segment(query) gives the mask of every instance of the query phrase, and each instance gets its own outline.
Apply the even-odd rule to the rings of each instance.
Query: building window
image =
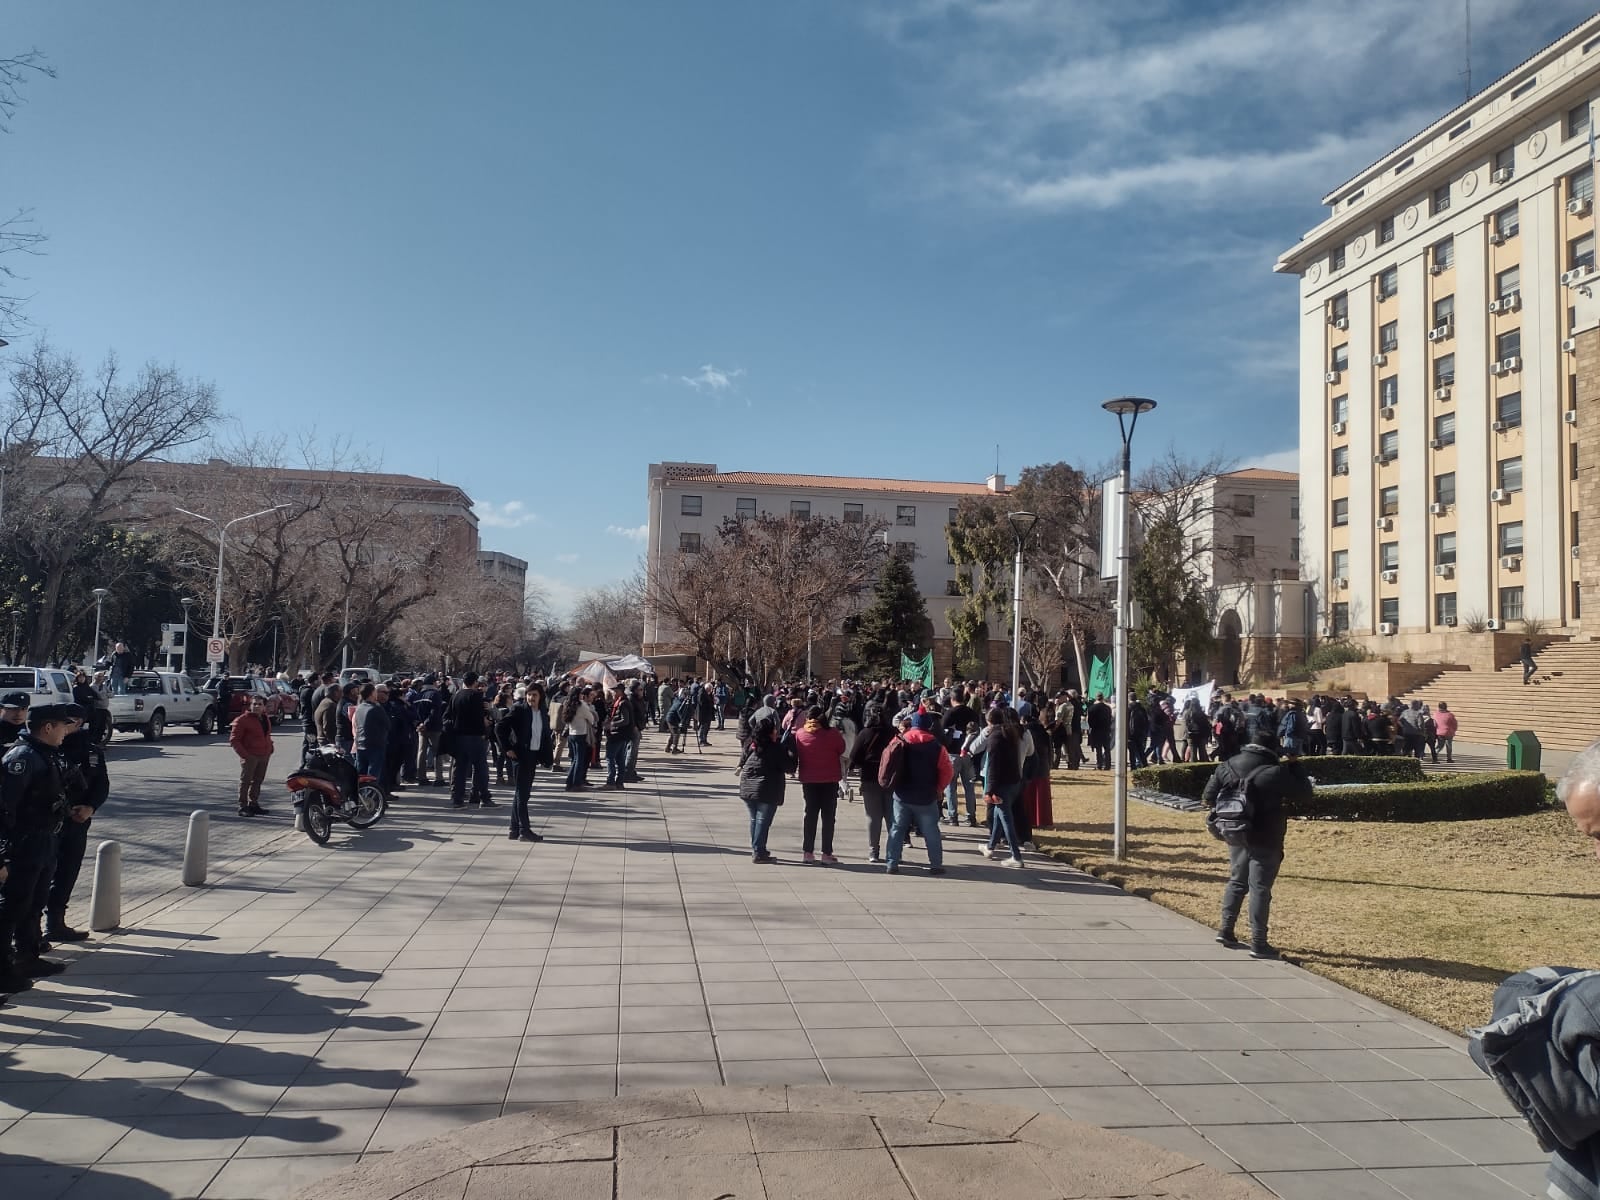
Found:
[[[736,499],[736,517],[740,519],[755,519],[757,511],[757,502],[755,498],[742,497]]]
[[[1398,267],[1389,267],[1378,274],[1378,298],[1382,300],[1390,298],[1396,295],[1398,291]]]
[[[1568,199],[1587,200],[1592,201],[1594,194],[1594,178],[1592,166],[1586,166],[1568,176]]]
[[[1523,551],[1523,523],[1519,521],[1501,523],[1498,528],[1498,554],[1503,555],[1520,555]]]
[[[1335,527],[1342,527],[1349,525],[1349,500],[1345,498],[1339,498],[1332,501],[1331,525]]]
[[[1399,486],[1389,486],[1381,489],[1379,496],[1379,515],[1389,517],[1397,515],[1399,511]]]
[[[1298,492],[1290,495],[1290,515],[1292,520],[1298,522],[1300,518],[1300,498]]]
[[[811,506],[809,501],[800,501],[796,500],[790,502],[790,514],[791,518],[804,521],[809,519]]]
[[[1331,556],[1332,566],[1332,577],[1336,579],[1349,579],[1349,551],[1345,549],[1333,551]]]
[[[1298,537],[1291,538],[1290,555],[1291,559],[1298,563],[1301,555],[1301,539]]]
[[[1348,367],[1348,343],[1333,348],[1331,358],[1331,370],[1339,372],[1345,371]]]
[[[698,554],[701,549],[701,538],[699,532],[680,532],[679,539],[679,551],[686,554]]]
[[[1435,535],[1434,562],[1438,565],[1454,565],[1457,560],[1457,535],[1453,532],[1443,532]]]
[[[1385,597],[1380,600],[1380,622],[1397,627],[1399,623],[1399,597]]]
[[[1434,477],[1434,501],[1439,504],[1446,505],[1454,505],[1456,498],[1456,475],[1453,471],[1439,474]]]
[[[1496,398],[1496,419],[1506,429],[1519,428],[1522,422],[1520,391]]]
[[[1500,617],[1502,622],[1519,621],[1523,619],[1523,588],[1520,586],[1499,588],[1499,601]]]
[[[1593,269],[1595,260],[1595,235],[1590,233],[1569,241],[1568,270],[1582,268]]]
[[[896,526],[914,527],[916,523],[916,509],[914,505],[898,505],[896,511]]]
[[[1430,215],[1436,216],[1449,210],[1451,201],[1449,184],[1444,184],[1435,189],[1431,197],[1430,210]]]
[[[1330,271],[1338,271],[1344,269],[1346,262],[1346,256],[1345,247],[1341,244],[1331,250],[1328,257],[1328,263]]]
[[[1453,321],[1454,305],[1454,295],[1437,298],[1433,303],[1432,309],[1433,313],[1433,323],[1435,327],[1446,325]]]
[[[910,541],[897,541],[892,544],[891,553],[904,562],[910,563],[915,560],[917,553],[917,547],[915,543]]]
[[[702,515],[702,497],[697,495],[681,495],[680,500],[680,515],[698,517]]]
[[[955,507],[948,508],[947,524],[953,526],[958,523],[959,509]]]
[[[1515,172],[1515,149],[1513,145],[1504,148],[1496,153],[1494,163],[1494,168],[1497,173],[1502,171]]]
[[[1579,448],[1577,443],[1572,443],[1569,447],[1569,479],[1575,481],[1579,479]]]
[[[1505,239],[1516,237],[1519,231],[1519,217],[1518,206],[1514,203],[1495,214],[1494,221],[1495,230],[1498,235]]]
[[[1452,385],[1455,381],[1454,360],[1454,354],[1445,354],[1434,361],[1434,387],[1443,387]]]
[[[1497,475],[1500,489],[1511,493],[1520,492],[1523,487],[1523,459],[1520,456],[1501,460],[1497,463]]]
[[[1398,456],[1399,442],[1399,434],[1397,430],[1391,430],[1380,435],[1379,442],[1380,453],[1386,458],[1392,461]]]
[[[1454,266],[1454,255],[1453,238],[1447,237],[1434,244],[1432,248],[1432,265],[1442,270],[1448,269]]]
[[[1568,110],[1565,122],[1566,138],[1587,137],[1591,120],[1589,103],[1585,102]]]
[[[1398,403],[1398,376],[1391,376],[1379,380],[1379,402],[1381,407],[1395,407]]]
[[[857,524],[864,522],[864,508],[862,503],[845,502],[843,510],[843,522]]]
[[[1385,244],[1395,241],[1395,218],[1391,216],[1381,219],[1378,228],[1378,244]]]
[[[1348,319],[1348,292],[1340,292],[1330,301],[1330,318],[1333,320]]]
[[[1380,569],[1386,571],[1393,571],[1398,569],[1399,563],[1399,547],[1397,541],[1388,541],[1380,544]]]
[[[1349,411],[1348,394],[1333,397],[1331,402],[1332,416],[1333,421],[1339,423],[1347,422],[1349,418]]]
[[[1434,439],[1440,448],[1455,444],[1456,438],[1456,418],[1454,413],[1444,413],[1436,416],[1433,423]]]
[[[1399,337],[1398,332],[1398,321],[1392,321],[1381,325],[1379,332],[1379,350],[1384,353],[1393,352],[1398,348]]]
[[[1251,494],[1235,493],[1232,497],[1232,511],[1235,516],[1250,517],[1255,516],[1255,496]]]
[[[1520,267],[1512,267],[1496,274],[1496,299],[1503,300],[1520,291]]]
[[[1348,602],[1336,602],[1331,606],[1330,619],[1333,635],[1338,636],[1348,634],[1350,627]]]
[[[1337,475],[1349,475],[1349,447],[1345,444],[1332,449],[1332,474]]]
[[[1457,617],[1456,592],[1435,594],[1435,623],[1442,626],[1455,625]]]
[[[1500,334],[1495,339],[1495,356],[1497,360],[1503,363],[1508,359],[1520,356],[1520,328]]]
[[[1234,535],[1234,551],[1235,557],[1241,560],[1255,558],[1255,537],[1247,535]]]
[[[958,596],[962,595],[960,581],[956,578],[951,578],[946,580],[945,595],[950,596]]]

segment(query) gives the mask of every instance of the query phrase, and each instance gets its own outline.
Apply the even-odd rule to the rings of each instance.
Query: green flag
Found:
[[[1087,696],[1091,702],[1096,695],[1104,696],[1108,700],[1114,696],[1114,681],[1111,658],[1093,657],[1091,666]]]
[[[912,660],[902,652],[901,663],[901,675],[903,679],[919,681],[925,688],[933,687],[933,657],[931,650],[919,660]]]

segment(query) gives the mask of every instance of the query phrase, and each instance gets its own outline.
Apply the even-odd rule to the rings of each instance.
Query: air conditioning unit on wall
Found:
[[[1499,619],[1493,618],[1489,618],[1485,623],[1485,628],[1489,631],[1499,631],[1503,629],[1503,624]]]
[[[1378,633],[1382,636],[1392,636],[1396,633],[1397,627],[1391,623],[1385,622],[1378,625]]]

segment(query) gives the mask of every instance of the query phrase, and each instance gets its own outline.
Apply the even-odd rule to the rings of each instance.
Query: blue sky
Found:
[[[39,47],[60,74],[35,83],[0,148],[0,212],[29,207],[50,244],[26,266],[34,330],[91,361],[113,347],[127,360],[161,359],[213,380],[244,430],[349,440],[386,467],[458,482],[478,501],[485,545],[523,556],[556,602],[630,572],[641,547],[647,462],[712,460],[724,468],[967,479],[1033,462],[1107,460],[1117,434],[1098,402],[1128,392],[1160,400],[1135,452],[1168,444],[1288,466],[1296,426],[1294,285],[1270,274],[1275,255],[1321,219],[1320,196],[1463,97],[1461,0],[1276,0],[1126,5],[1097,0],[618,0],[212,4],[10,0],[0,51]],[[1473,73],[1481,86],[1590,14],[1573,0],[1475,0]]]

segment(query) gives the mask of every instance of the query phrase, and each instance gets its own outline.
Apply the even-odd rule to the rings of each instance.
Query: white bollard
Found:
[[[187,886],[202,886],[206,881],[208,861],[208,832],[209,818],[208,813],[202,810],[194,810],[190,816],[182,868],[182,883]]]
[[[294,816],[293,827],[296,832],[306,832],[306,820],[303,807],[294,807]]]
[[[121,855],[120,843],[113,841],[103,841],[97,848],[92,889],[89,927],[93,932],[104,932],[118,929],[120,921]]]

